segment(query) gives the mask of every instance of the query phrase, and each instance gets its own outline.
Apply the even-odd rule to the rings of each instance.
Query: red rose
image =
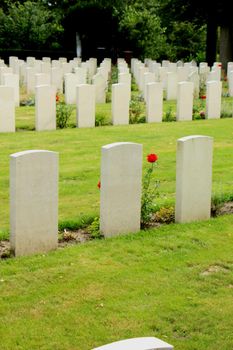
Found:
[[[58,95],[56,95],[56,102],[59,102],[60,99]]]
[[[201,98],[202,99],[206,99],[206,95],[202,95]]]
[[[222,66],[221,62],[219,65],[218,63],[218,67],[222,67]]]
[[[147,156],[147,161],[151,163],[153,163],[157,161],[158,160],[158,156],[155,154],[150,154],[148,155]]]
[[[97,186],[100,190],[101,186],[101,182],[99,181],[97,185]]]

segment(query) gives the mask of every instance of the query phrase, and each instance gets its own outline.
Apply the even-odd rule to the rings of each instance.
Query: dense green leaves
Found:
[[[9,6],[7,11],[0,10],[0,47],[3,48],[26,49],[40,49],[45,47],[48,45],[53,48],[59,47],[59,37],[63,30],[63,29],[59,22],[59,17],[56,12],[52,12],[42,4],[38,2],[27,1],[23,3],[13,3]]]
[[[195,59],[201,62],[205,57],[206,35],[206,19],[205,6],[200,4],[196,9],[193,1],[175,0],[150,0],[146,1],[130,0],[64,0],[60,1],[56,0],[23,1],[19,2],[4,0],[2,10],[0,10],[0,48],[7,49],[52,49],[61,47],[75,51],[75,32],[80,33],[83,41],[83,49],[87,55],[94,54],[97,47],[101,46],[120,52],[131,49],[135,56],[142,58],[148,57],[159,60],[168,58],[172,60],[181,59]]]

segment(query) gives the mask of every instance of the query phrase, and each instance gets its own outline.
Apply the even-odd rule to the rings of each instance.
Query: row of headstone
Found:
[[[19,86],[19,80],[24,86],[25,84],[27,94],[34,94],[36,86],[41,85],[52,85],[56,87],[57,91],[63,92],[63,85],[66,85],[68,92],[66,98],[67,103],[70,103],[70,99],[72,102],[72,87],[75,82],[76,85],[90,83],[95,84],[96,75],[103,77],[106,85],[111,69],[111,59],[105,58],[98,68],[97,65],[97,58],[91,58],[83,63],[80,58],[75,58],[67,62],[67,58],[61,58],[58,60],[52,60],[48,57],[44,57],[42,60],[38,60],[33,57],[27,57],[26,61],[18,59],[17,57],[11,56],[9,59],[9,67],[3,61],[0,67],[0,85],[3,84],[3,74],[11,74],[10,83]],[[14,81],[18,79],[18,84]]]
[[[206,62],[201,62],[198,68],[193,62],[188,62],[180,64],[180,62],[175,63],[163,61],[162,64],[152,60],[147,60],[146,64],[137,59],[133,58],[131,62],[131,71],[146,102],[146,87],[147,83],[156,82],[161,82],[167,100],[176,100],[178,92],[178,82],[189,81],[194,83],[194,97],[199,98],[200,89],[201,85],[206,85],[210,81],[221,81],[221,63],[217,62],[210,68]],[[228,77],[232,66],[230,61],[228,65]]]
[[[90,81],[87,78],[87,70],[85,71],[81,68],[76,68],[76,73],[69,73],[64,75],[64,84],[65,102],[68,104],[76,104],[76,86],[83,84],[87,84],[88,82],[93,84],[95,89],[95,103],[106,103],[106,91],[108,86],[108,82],[110,77],[111,67],[111,59],[105,58],[97,69],[92,71],[93,74]],[[77,70],[81,71],[77,74]]]
[[[161,122],[163,113],[163,92],[162,83],[158,82],[153,82],[146,84],[146,118],[147,122]],[[192,120],[193,112],[194,86],[193,82],[181,82],[177,84],[177,96],[176,119],[178,121],[187,120]],[[207,82],[206,102],[206,108],[205,119],[216,119],[220,118],[221,114],[221,106],[222,86],[222,82],[212,81]]]
[[[37,131],[52,130],[56,130],[56,90],[54,86],[48,85],[40,85],[36,87],[35,96],[35,126]],[[86,84],[76,85],[75,95],[77,127],[95,127],[95,117],[96,91],[94,85]],[[130,101],[129,84],[125,83],[112,84],[112,125],[125,125],[129,124],[129,107]],[[14,90],[12,87],[0,86],[0,132],[15,132],[15,115]],[[163,94],[162,83],[147,83],[146,116],[147,123],[161,122],[163,113]],[[177,101],[177,110],[176,117],[177,121],[188,120],[192,120],[193,108],[193,91],[194,87],[192,82],[181,82],[178,84]],[[221,82],[212,81],[207,83],[206,106],[206,112],[205,116],[207,119],[220,118],[221,110]]]
[[[42,150],[30,150],[10,155],[10,238],[11,248],[17,256],[44,252],[57,248],[58,236],[58,153]],[[131,232],[136,232],[140,230],[141,199],[142,183],[142,144],[127,142],[121,142],[107,145],[102,147],[101,164],[100,211],[100,231],[106,237]],[[210,219],[212,168],[212,158],[213,138],[205,136],[188,136],[178,140],[177,147],[176,192],[176,203],[175,218],[177,223],[189,222]]]
[[[142,66],[140,61],[132,59],[132,72],[137,78],[137,67],[139,67],[139,84],[143,83],[143,88],[146,105],[146,118],[147,122],[162,122],[163,82],[155,82],[154,74],[148,71],[148,67]],[[54,86],[49,84],[48,74],[44,73],[35,74],[36,110],[36,130],[52,130],[56,128],[56,120],[54,98],[49,98],[54,95]],[[129,124],[129,104],[131,96],[131,75],[127,64],[124,59],[118,59],[118,84],[113,84],[112,89],[112,125]],[[186,82],[177,82],[175,70],[178,64],[170,63],[165,62],[166,66],[163,67],[171,70],[167,73],[167,99],[177,99],[177,120],[192,120],[193,95],[195,95],[195,81]],[[93,93],[90,93],[89,116],[86,121],[80,123],[80,111],[88,110],[87,107],[80,105],[81,101],[85,101],[84,94],[82,94],[83,98],[77,100],[77,86],[82,85],[86,85],[86,67],[76,67],[75,70],[79,70],[81,74],[69,73],[65,74],[65,99],[67,104],[73,104],[77,104],[77,125],[80,128],[82,124],[93,128],[95,116],[93,114],[94,110],[92,97]],[[221,81],[210,81],[206,83],[207,89],[206,111],[205,118],[220,118],[221,100]],[[99,68],[106,73],[98,73],[92,77],[95,91],[95,102],[105,102],[106,96],[106,90],[111,69],[111,59],[104,59]],[[2,103],[0,118],[4,118],[4,122],[0,124],[0,131],[14,131],[14,113],[12,113],[13,108],[3,107],[10,104],[9,100],[4,104],[5,95],[2,91]],[[2,79],[7,81],[13,74],[2,74]],[[229,82],[233,84],[231,78],[233,75],[230,70],[231,65],[229,63]],[[4,109],[11,111],[10,117],[4,115]],[[190,69],[198,68],[190,64],[186,66]],[[52,91],[47,94],[42,92],[44,86],[45,91]],[[92,90],[86,86],[85,91]],[[204,70],[204,62],[200,67]],[[14,96],[17,90],[11,86],[14,90]],[[39,117],[44,114],[43,120]],[[152,62],[148,60],[149,67]],[[32,66],[28,68],[34,69]],[[178,66],[178,69],[183,68]],[[6,127],[7,123],[10,126]]]

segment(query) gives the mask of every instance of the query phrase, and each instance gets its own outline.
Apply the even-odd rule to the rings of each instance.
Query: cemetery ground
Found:
[[[84,244],[71,246],[46,254],[0,261],[0,348],[5,350],[18,349],[74,349],[87,350],[106,343],[132,337],[154,336],[162,339],[182,350],[196,349],[201,350],[227,350],[233,347],[232,332],[233,326],[232,313],[233,281],[232,236],[233,214],[191,224],[171,224],[115,238],[90,241]],[[159,155],[158,165],[153,178],[160,182],[158,206],[175,206],[176,140],[181,137],[191,135],[206,135],[214,137],[213,174],[213,185],[212,192],[216,202],[232,198],[233,192],[232,172],[233,129],[232,118],[151,124],[137,124],[126,126],[105,126],[89,129],[70,128],[48,132],[31,131],[34,127],[34,107],[19,107],[16,116],[17,133],[0,134],[1,165],[0,170],[0,218],[0,238],[8,238],[9,232],[9,154],[30,149],[43,149],[59,152],[59,228],[76,228],[90,221],[99,214],[99,190],[97,186],[100,175],[100,146],[114,142],[129,141],[143,144],[144,172],[148,166],[146,155],[153,152]],[[109,116],[109,104],[97,106],[97,114]],[[70,123],[74,124],[75,112]]]

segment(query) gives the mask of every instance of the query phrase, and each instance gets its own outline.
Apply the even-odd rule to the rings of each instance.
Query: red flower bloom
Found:
[[[99,180],[97,186],[100,190],[101,186],[101,182]]]
[[[221,62],[219,65],[218,63],[218,67],[222,67],[222,66]]]
[[[206,99],[206,95],[203,95],[199,98],[203,99]]]
[[[58,95],[56,95],[56,102],[59,102],[60,99]]]
[[[147,160],[148,162],[153,163],[157,161],[158,160],[158,156],[157,155],[152,153],[152,154],[147,155]]]

